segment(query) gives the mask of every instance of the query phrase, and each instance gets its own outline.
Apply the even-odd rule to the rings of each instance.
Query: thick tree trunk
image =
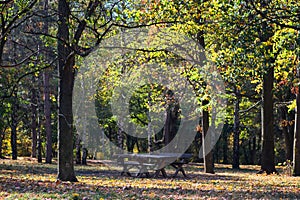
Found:
[[[296,96],[296,105],[295,122],[294,137],[293,156],[293,176],[300,176],[300,96],[299,91],[297,91]],[[300,69],[297,69],[297,78],[299,78],[300,76]]]
[[[273,96],[274,72],[274,67],[272,66],[276,59],[269,54],[269,58],[265,57],[265,61],[264,66],[265,64],[266,71],[263,76],[262,111],[261,109],[262,125],[261,129],[262,133],[262,146],[261,165],[261,169],[259,173],[265,172],[269,174],[276,172],[275,165],[275,155],[274,148],[275,144],[274,137],[274,129],[273,100]],[[262,43],[267,42],[274,34],[273,29],[269,27],[266,21],[262,21],[261,28],[258,33],[260,39]],[[261,2],[261,8],[263,9],[268,6],[270,2],[269,0]],[[272,52],[272,45],[268,45],[264,50],[266,52]]]
[[[203,110],[202,113],[202,131],[203,129],[202,138],[203,153],[204,163],[204,172],[207,173],[214,173],[214,167],[213,156],[213,152],[212,150],[208,152],[207,153],[207,149],[211,149],[205,145],[211,145],[211,137],[206,137],[208,132],[209,124],[209,114],[207,110]],[[203,102],[203,106],[205,106],[209,103],[205,101]]]
[[[73,126],[72,98],[74,82],[75,72],[74,73],[75,56],[67,45],[62,41],[69,42],[69,29],[68,25],[70,14],[69,2],[65,0],[58,0],[58,13],[59,17],[58,30],[58,52],[59,60],[58,67],[60,82],[59,81],[58,102],[58,121],[59,119],[58,126],[58,174],[57,179],[64,181],[69,181],[73,182],[77,181],[75,174],[74,168],[73,153],[73,138],[74,140]]]
[[[274,128],[273,105],[273,91],[272,93],[274,78],[274,69],[273,67],[269,67],[266,74],[264,74],[263,79],[263,83],[262,106],[262,146],[261,167],[261,171],[259,172],[265,172],[269,174],[276,172],[275,165],[274,139]]]
[[[31,153],[31,157],[36,158],[37,146],[37,107],[36,90],[34,89],[32,89],[31,105],[32,117],[31,127],[32,133],[31,135],[32,139],[31,138],[32,142],[31,147],[32,151]]]
[[[236,92],[236,97],[234,113],[234,135],[233,152],[233,159],[232,168],[235,169],[239,169],[239,162],[240,152],[239,148],[240,136],[240,119],[239,114],[240,108],[239,103],[240,105],[240,94],[238,90]]]
[[[72,101],[72,95],[74,80],[74,62],[75,56],[71,55],[73,57],[68,60],[64,66],[64,68],[60,77],[59,98],[59,118],[58,141],[58,179],[64,181],[77,181],[74,170],[73,155],[73,147],[74,149],[73,141],[74,137],[73,128],[73,124]]]

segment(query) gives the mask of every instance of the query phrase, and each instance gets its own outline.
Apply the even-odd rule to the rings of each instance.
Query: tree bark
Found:
[[[31,103],[32,119],[31,126],[32,132],[31,137],[32,135],[32,142],[31,147],[32,151],[31,153],[31,157],[36,158],[37,144],[37,112],[37,107],[36,91],[33,87],[32,92]]]
[[[4,157],[2,153],[3,145],[3,137],[4,133],[2,131],[0,134],[0,159],[2,159]]]
[[[269,58],[265,57],[264,63],[266,72],[264,73],[263,78],[262,101],[262,108],[261,113],[262,125],[261,129],[262,133],[262,146],[261,165],[261,169],[259,173],[267,172],[265,173],[269,174],[277,172],[275,168],[275,154],[274,149],[275,145],[274,138],[274,129],[273,100],[273,96],[274,72],[274,66],[271,66],[275,63],[275,58],[270,55],[269,54]],[[273,28],[269,26],[266,21],[262,21],[261,28],[258,33],[260,39],[262,43],[268,41],[274,34]],[[269,5],[270,1],[268,0],[261,2],[261,8],[263,9]],[[263,52],[272,52],[272,45],[267,45]]]
[[[240,108],[239,103],[240,105],[240,94],[238,89],[236,89],[236,98],[234,112],[234,135],[233,152],[233,159],[232,168],[235,169],[239,169],[239,162],[240,152],[239,148],[240,136],[240,118],[239,114]]]
[[[293,155],[293,176],[300,176],[300,99],[299,88],[296,93],[296,104],[295,123],[294,136]],[[300,76],[300,70],[299,68],[300,66],[298,66],[297,73],[297,77],[299,80]]]
[[[276,172],[277,173],[276,169],[275,168],[275,163],[274,140],[274,132],[273,125],[274,127],[273,106],[273,91],[272,93],[274,78],[274,69],[273,67],[269,67],[266,74],[264,74],[263,79],[263,83],[262,106],[262,148],[261,167],[261,171],[259,172],[265,172],[269,174]]]
[[[44,106],[45,122],[46,142],[46,163],[52,163],[52,140],[51,121],[51,113],[50,94],[50,81],[49,83],[50,78],[50,74],[47,68],[44,72]],[[44,6],[45,16],[48,16],[48,0],[45,0],[44,2]],[[44,23],[43,31],[46,33],[50,32],[49,31],[47,19]],[[48,58],[48,53],[46,53],[46,58]]]
[[[251,165],[255,164],[256,152],[256,137],[254,132],[253,138],[252,136],[251,140],[249,140],[249,144],[250,156],[250,160],[249,164],[253,164]]]
[[[228,164],[228,132],[223,132],[222,137],[223,141],[222,143],[223,159],[223,164]]]
[[[37,139],[38,137],[37,142],[37,155],[38,163],[42,163],[42,141],[41,126],[41,121],[39,113],[38,115],[38,124],[37,131],[38,135],[37,133],[38,136]]]
[[[87,165],[87,160],[88,152],[87,148],[83,148],[82,161],[82,165]]]
[[[58,141],[58,179],[64,181],[77,181],[74,170],[73,155],[73,146],[74,148],[73,141],[74,137],[73,128],[73,124],[72,101],[72,95],[74,79],[74,68],[73,70],[74,62],[75,57],[71,54],[71,61],[67,61],[62,72],[60,81],[59,92],[59,118]]]
[[[284,137],[285,141],[286,159],[287,160],[292,161],[293,157],[293,136],[294,134],[291,130],[289,126],[291,125],[287,124],[283,124],[282,130]],[[281,119],[284,121],[289,121],[287,114],[288,114],[288,111],[286,107],[281,107]]]
[[[46,163],[52,163],[52,140],[51,121],[51,113],[50,100],[49,81],[49,72],[46,70],[44,73],[44,99],[45,97],[44,104],[45,123],[46,141]]]
[[[58,13],[59,17],[58,30],[58,54],[59,60],[58,64],[59,78],[60,78],[58,95],[58,120],[59,118],[58,127],[58,174],[57,179],[64,181],[69,181],[74,182],[78,180],[75,175],[73,157],[73,141],[74,137],[73,128],[72,98],[73,89],[75,72],[73,67],[75,63],[75,55],[71,52],[70,48],[65,44],[69,42],[69,29],[68,25],[70,14],[70,10],[68,1],[64,0],[58,0]]]
[[[202,131],[203,129],[202,138],[203,153],[204,163],[204,172],[207,173],[214,173],[214,168],[213,155],[213,151],[207,152],[207,148],[209,148],[205,145],[211,145],[211,142],[209,138],[211,138],[212,137],[208,137],[206,138],[208,132],[209,124],[209,114],[207,110],[203,109],[202,114]],[[205,101],[203,102],[203,106],[205,106],[209,103],[206,101]]]
[[[16,114],[17,112],[17,102],[15,94],[11,97],[13,98],[12,105],[11,122],[11,142],[12,154],[12,158],[13,160],[17,160],[17,118]]]
[[[81,164],[81,140],[79,135],[77,135],[76,138],[76,161],[75,159],[76,164]]]
[[[2,64],[3,60],[2,61],[3,57],[3,53],[5,45],[7,41],[7,37],[2,37],[1,38],[0,43],[0,66]],[[2,36],[3,33],[4,35],[3,31],[1,31],[1,36]],[[5,29],[4,31],[6,31]]]

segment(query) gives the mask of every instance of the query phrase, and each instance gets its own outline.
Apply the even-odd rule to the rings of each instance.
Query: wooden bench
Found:
[[[136,177],[142,177],[143,174],[145,174],[148,179],[150,176],[149,170],[150,170],[156,166],[154,164],[146,163],[142,163],[135,161],[121,161],[117,163],[123,166],[123,172],[122,170],[121,175],[124,175],[125,173],[129,176],[133,176],[130,170],[136,168],[137,170]]]
[[[192,154],[183,154],[182,156],[172,163],[170,165],[177,170],[175,172],[173,176],[174,177],[176,177],[180,171],[182,173],[184,177],[188,177],[187,176],[183,167],[184,165],[188,164],[191,160]]]
[[[122,176],[125,173],[130,176],[134,176],[130,173],[132,173],[133,169],[136,169],[136,177],[140,177],[144,175],[145,173],[146,177],[150,177],[149,171],[154,170],[155,172],[152,177],[158,177],[161,172],[163,176],[164,177],[168,177],[165,170],[165,166],[167,165],[171,165],[172,167],[176,169],[175,174],[171,177],[176,177],[180,171],[182,173],[184,177],[188,177],[187,176],[183,168],[185,164],[189,163],[192,156],[191,154],[184,154],[179,157],[179,158],[177,156],[179,154],[173,153],[164,153],[160,154],[117,154],[117,164],[123,166],[123,170],[121,173]],[[174,159],[178,158],[179,159],[169,164],[168,161]]]

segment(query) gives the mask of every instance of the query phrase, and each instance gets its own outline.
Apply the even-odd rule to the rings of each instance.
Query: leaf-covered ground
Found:
[[[20,158],[14,161],[8,159],[0,160],[0,199],[300,199],[300,177],[291,177],[287,175],[284,169],[279,169],[281,175],[257,175],[258,166],[241,166],[241,170],[235,171],[230,169],[230,165],[216,165],[216,174],[211,175],[202,173],[203,167],[200,165],[190,165],[186,168],[189,178],[185,178],[180,174],[178,178],[134,178],[125,176],[121,176],[118,170],[110,165],[102,164],[98,162],[89,162],[87,166],[76,166],[76,171],[79,182],[75,183],[56,181],[56,164],[38,164],[35,160],[28,158]],[[167,173],[172,173],[171,168]]]

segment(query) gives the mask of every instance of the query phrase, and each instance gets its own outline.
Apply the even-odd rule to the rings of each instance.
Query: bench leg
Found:
[[[168,176],[165,170],[165,168],[160,169],[156,170],[153,176],[155,178],[159,177],[160,172],[164,178],[168,178]]]
[[[178,175],[179,171],[182,172],[183,176],[186,177],[187,177],[187,176],[183,168],[183,165],[185,164],[173,164],[175,163],[171,164],[171,166],[175,168],[176,170],[173,176],[174,177],[176,177]]]

